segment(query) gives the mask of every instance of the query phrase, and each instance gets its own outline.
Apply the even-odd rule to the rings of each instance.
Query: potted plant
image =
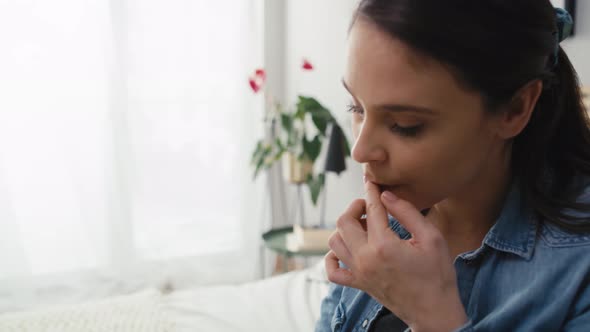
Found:
[[[336,120],[329,110],[313,97],[299,95],[294,108],[285,110],[280,103],[273,103],[272,98],[268,98],[272,106],[270,111],[265,117],[265,121],[273,127],[278,123],[278,131],[274,137],[266,137],[258,141],[252,154],[251,162],[254,169],[254,179],[262,170],[267,169],[282,160],[285,165],[285,177],[289,182],[297,184],[307,184],[313,205],[317,205],[318,198],[325,184],[325,171],[315,172],[314,167],[328,134],[328,129],[337,127],[341,131]],[[256,94],[263,89],[266,78],[266,72],[259,68],[249,80],[250,86]],[[340,145],[345,156],[350,156],[350,149],[347,139],[341,134],[341,140]],[[301,68],[306,71],[313,70],[313,66],[305,59]]]

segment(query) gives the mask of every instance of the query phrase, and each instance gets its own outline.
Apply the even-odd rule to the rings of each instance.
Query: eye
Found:
[[[393,132],[406,137],[414,137],[418,135],[421,131],[423,127],[423,124],[419,125],[406,127],[396,124],[392,127],[391,128],[392,132]]]
[[[351,103],[350,102],[347,106],[347,112],[353,113],[357,114],[362,115],[364,114],[364,110],[362,108],[355,105]]]
[[[396,123],[390,128],[392,132],[401,136],[408,137],[415,137],[420,133],[424,126],[423,124],[416,125],[412,126],[401,126]],[[358,114],[362,118],[364,114],[362,107],[357,106],[350,102],[347,106],[347,111],[354,114]]]

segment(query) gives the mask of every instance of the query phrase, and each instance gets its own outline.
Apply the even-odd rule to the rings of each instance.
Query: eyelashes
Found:
[[[347,112],[359,114],[361,115],[364,114],[364,111],[359,107],[351,103],[347,105]]]
[[[419,135],[422,129],[423,125],[419,125],[408,127],[403,127],[396,124],[390,129],[393,131],[398,133],[403,136],[410,137],[415,137]]]
[[[405,137],[414,137],[418,136],[423,128],[423,124],[412,126],[401,126],[396,123],[389,129],[394,133],[398,134]],[[365,116],[364,115],[364,110],[360,107],[351,103],[347,105],[347,112],[352,113],[361,117]]]

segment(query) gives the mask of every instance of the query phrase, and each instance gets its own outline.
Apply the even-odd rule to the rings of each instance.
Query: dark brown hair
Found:
[[[542,79],[544,88],[526,128],[514,139],[511,159],[513,176],[518,179],[521,192],[527,203],[540,218],[576,232],[590,231],[588,219],[590,205],[575,201],[588,183],[590,172],[590,130],[588,116],[583,105],[577,75],[565,52],[558,46],[556,38],[557,24],[554,9],[549,0],[361,0],[353,20],[364,19],[418,51],[448,66],[461,84],[481,93],[489,112],[496,112],[501,105],[510,102],[519,89],[532,80]],[[555,48],[559,48],[556,65]]]

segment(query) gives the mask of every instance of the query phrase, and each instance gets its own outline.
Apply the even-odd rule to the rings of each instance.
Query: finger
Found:
[[[344,213],[344,215],[348,215],[353,218],[359,220],[360,220],[363,215],[365,215],[366,211],[366,200],[364,199],[356,199],[349,205],[347,209]]]
[[[352,252],[356,252],[359,248],[367,243],[367,233],[365,228],[363,227],[364,223],[361,218],[365,211],[365,200],[361,199],[357,199],[351,203],[347,210],[337,221],[337,230],[349,251]]]
[[[381,195],[381,199],[386,210],[410,233],[414,239],[418,239],[424,236],[429,230],[429,225],[420,211],[413,205],[410,202],[400,199],[389,191],[386,191]]]
[[[350,251],[347,247],[341,236],[338,232],[334,232],[329,239],[328,243],[331,250],[345,265],[352,268],[352,263],[353,259]]]
[[[365,185],[366,197],[366,206],[368,241],[371,242],[382,239],[390,230],[388,221],[387,212],[380,198],[380,190],[378,186],[370,181],[366,181]]]
[[[359,221],[360,224],[364,231],[367,232],[367,228],[366,215],[364,215]]]
[[[351,271],[346,269],[340,268],[339,264],[339,260],[333,251],[329,251],[325,258],[325,262],[326,272],[328,280],[334,283],[339,284],[345,286],[352,286],[354,279]]]

